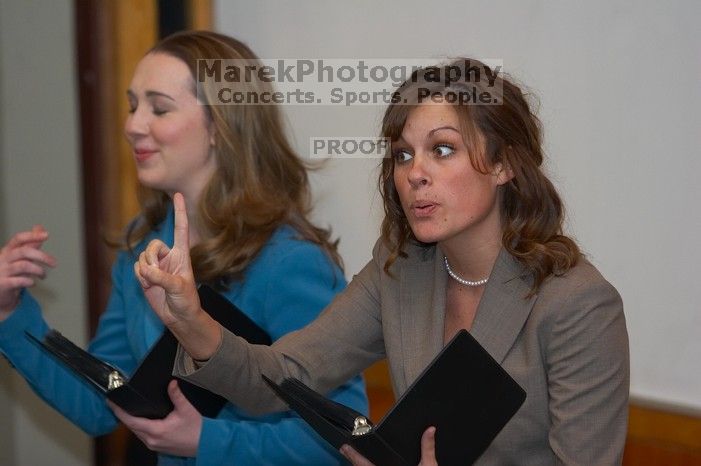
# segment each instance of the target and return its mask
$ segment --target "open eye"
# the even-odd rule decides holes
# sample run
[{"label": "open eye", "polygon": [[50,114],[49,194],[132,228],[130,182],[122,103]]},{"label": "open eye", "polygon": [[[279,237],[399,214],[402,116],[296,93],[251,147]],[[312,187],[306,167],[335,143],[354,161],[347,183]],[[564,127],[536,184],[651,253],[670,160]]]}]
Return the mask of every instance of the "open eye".
[{"label": "open eye", "polygon": [[454,147],[448,144],[439,144],[434,147],[434,152],[440,157],[447,157],[453,154],[455,150],[454,151]]},{"label": "open eye", "polygon": [[403,149],[397,149],[392,152],[395,162],[400,164],[406,162],[412,158],[413,157],[407,150]]}]

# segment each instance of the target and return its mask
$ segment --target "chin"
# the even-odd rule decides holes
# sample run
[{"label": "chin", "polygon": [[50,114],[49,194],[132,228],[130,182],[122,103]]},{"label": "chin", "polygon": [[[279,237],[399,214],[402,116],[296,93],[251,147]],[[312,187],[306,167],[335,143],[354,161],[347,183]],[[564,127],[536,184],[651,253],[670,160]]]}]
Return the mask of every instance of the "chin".
[{"label": "chin", "polygon": [[442,224],[436,225],[435,223],[429,224],[423,224],[415,225],[411,228],[415,238],[420,242],[429,244],[434,243],[439,243],[450,239],[458,235],[463,231],[456,226],[451,224],[444,225]]},{"label": "chin", "polygon": [[154,177],[145,176],[141,174],[137,174],[137,179],[140,185],[147,188],[159,191],[164,191],[166,190],[163,182],[160,180]]},{"label": "chin", "polygon": [[415,238],[419,241],[423,243],[435,243],[441,241],[444,237],[444,235],[434,231],[416,230],[412,230]]}]

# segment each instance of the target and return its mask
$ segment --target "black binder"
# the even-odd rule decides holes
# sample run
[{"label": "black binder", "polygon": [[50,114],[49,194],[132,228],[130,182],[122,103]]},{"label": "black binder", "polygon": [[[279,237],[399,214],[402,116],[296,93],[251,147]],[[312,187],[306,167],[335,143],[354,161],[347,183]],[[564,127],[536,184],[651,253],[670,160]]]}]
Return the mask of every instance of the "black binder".
[{"label": "black binder", "polygon": [[436,457],[441,466],[463,466],[473,463],[487,448],[492,441],[525,401],[526,393],[466,330],[461,330],[429,365],[379,423],[371,427],[362,414],[322,396],[294,378],[286,378],[278,385],[263,374],[264,379],[278,395],[325,439],[337,449],[344,444],[349,444],[375,464],[386,466],[414,466],[420,462],[420,438],[429,426],[436,426]]},{"label": "black binder", "polygon": [[[33,340],[116,404],[134,416],[158,419],[166,417],[172,410],[173,406],[167,393],[167,385],[173,377],[172,370],[178,342],[172,333],[167,328],[133,373],[129,378],[113,366],[100,360],[74,344],[55,330],[50,330],[44,338],[40,340],[27,332],[27,336]],[[223,326],[254,344],[271,344],[271,337],[237,307],[210,287],[202,285],[198,290],[202,308]],[[224,398],[183,380],[178,380],[179,386],[187,398],[204,417],[215,417],[227,401]]]}]

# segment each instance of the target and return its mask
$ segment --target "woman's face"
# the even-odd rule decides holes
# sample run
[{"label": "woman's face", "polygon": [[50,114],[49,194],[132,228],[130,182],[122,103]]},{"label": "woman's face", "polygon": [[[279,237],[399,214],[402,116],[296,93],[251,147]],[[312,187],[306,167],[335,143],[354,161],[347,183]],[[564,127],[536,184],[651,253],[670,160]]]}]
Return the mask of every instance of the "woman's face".
[{"label": "woman's face", "polygon": [[145,186],[169,193],[182,192],[186,197],[196,199],[216,169],[216,158],[213,150],[214,138],[213,126],[208,120],[203,106],[199,104],[193,92],[194,84],[188,68],[181,60],[163,53],[150,53],[139,62],[127,93],[130,107],[130,113],[125,124],[125,134],[132,147],[139,181]]},{"label": "woman's face", "polygon": [[492,243],[501,239],[501,227],[497,188],[509,179],[498,166],[489,168],[490,173],[481,173],[474,168],[460,131],[460,123],[457,114],[450,104],[421,104],[411,111],[407,118],[400,138],[392,144],[392,154],[394,158],[394,182],[405,214],[416,238],[423,242],[469,241],[476,245],[486,241]]}]

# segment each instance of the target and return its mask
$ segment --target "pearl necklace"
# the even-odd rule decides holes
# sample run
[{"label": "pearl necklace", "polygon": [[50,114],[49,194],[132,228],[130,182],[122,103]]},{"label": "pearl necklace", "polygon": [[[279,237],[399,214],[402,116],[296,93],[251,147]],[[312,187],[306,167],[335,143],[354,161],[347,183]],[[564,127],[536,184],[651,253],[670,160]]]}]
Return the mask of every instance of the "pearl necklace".
[{"label": "pearl necklace", "polygon": [[449,276],[461,284],[470,287],[476,287],[484,285],[488,282],[489,277],[484,278],[476,281],[471,281],[463,278],[458,275],[450,268],[447,257],[444,256],[445,267]]}]

